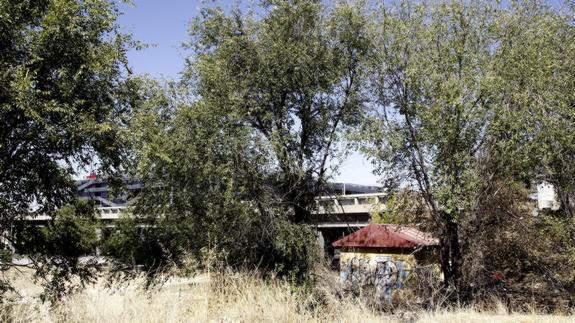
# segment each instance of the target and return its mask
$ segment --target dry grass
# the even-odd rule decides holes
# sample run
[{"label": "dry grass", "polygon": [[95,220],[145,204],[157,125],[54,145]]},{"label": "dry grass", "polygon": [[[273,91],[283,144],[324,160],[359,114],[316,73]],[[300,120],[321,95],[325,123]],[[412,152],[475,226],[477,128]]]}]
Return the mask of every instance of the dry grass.
[{"label": "dry grass", "polygon": [[93,285],[80,294],[65,300],[58,306],[53,308],[35,301],[31,293],[38,292],[32,284],[19,283],[23,292],[28,295],[24,302],[0,308],[0,316],[15,322],[211,322],[375,322],[388,321],[447,322],[451,323],[462,322],[574,322],[575,317],[528,314],[508,314],[503,307],[492,312],[481,312],[471,309],[460,309],[453,311],[406,313],[393,315],[376,313],[354,299],[344,299],[336,298],[330,289],[335,286],[324,286],[310,294],[302,292],[283,280],[266,281],[247,274],[230,274],[223,276],[211,276],[211,280],[205,275],[194,278],[173,278],[167,281],[162,288],[149,291],[142,289],[142,280],[135,280],[126,285],[117,285],[107,288],[102,284]]}]

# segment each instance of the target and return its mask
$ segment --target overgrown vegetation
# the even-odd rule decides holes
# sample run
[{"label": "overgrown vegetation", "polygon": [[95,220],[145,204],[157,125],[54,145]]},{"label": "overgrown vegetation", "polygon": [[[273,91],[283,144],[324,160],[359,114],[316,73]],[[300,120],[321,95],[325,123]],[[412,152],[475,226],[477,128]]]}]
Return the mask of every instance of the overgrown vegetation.
[{"label": "overgrown vegetation", "polygon": [[252,267],[301,280],[305,278],[317,254],[314,231],[308,226],[316,197],[322,192],[328,176],[328,162],[340,142],[340,131],[360,121],[363,62],[369,43],[365,35],[365,21],[358,8],[343,3],[328,11],[321,3],[312,1],[294,2],[277,1],[261,4],[267,18],[259,20],[236,9],[228,16],[220,9],[204,9],[191,25],[191,57],[188,61],[183,82],[163,88],[152,81],[142,89],[141,106],[132,123],[134,138],[134,176],[144,181],[146,188],[139,194],[132,210],[134,217],[127,220],[111,238],[108,249],[124,265],[133,261],[151,272],[181,263],[182,258],[193,254],[201,267]]},{"label": "overgrown vegetation", "polygon": [[[23,1],[1,0],[0,6],[0,248],[4,253],[16,244],[23,243],[18,238],[28,239],[21,222],[27,218],[44,214],[54,216],[57,210],[74,201],[75,186],[71,176],[83,167],[97,160],[103,173],[110,174],[121,172],[126,149],[126,123],[132,110],[131,100],[135,83],[130,79],[125,52],[136,44],[128,36],[119,32],[115,20],[118,13],[115,4],[105,0],[75,1],[71,0],[37,1]],[[37,266],[38,274],[44,278],[64,281],[77,272],[68,268],[75,267],[77,251],[70,249],[84,245],[70,245],[68,249],[57,249],[64,253],[58,262],[50,261]],[[67,233],[53,233],[47,238],[59,246],[64,246]],[[71,228],[64,222],[52,225],[51,230]],[[0,277],[0,293],[10,286]],[[63,276],[51,270],[49,266],[61,267]],[[0,272],[11,267],[10,263],[2,262]],[[38,251],[56,251],[37,245]]]},{"label": "overgrown vegetation", "polygon": [[[413,191],[425,202],[425,208],[441,241],[441,263],[447,289],[453,288],[455,298],[469,302],[477,291],[483,291],[492,275],[505,269],[510,275],[538,275],[539,282],[552,285],[569,299],[571,278],[559,282],[551,275],[542,273],[536,266],[528,268],[519,264],[538,260],[527,260],[543,241],[521,241],[523,237],[538,237],[547,226],[544,221],[533,219],[527,195],[541,179],[545,179],[556,185],[563,199],[563,209],[554,217],[572,219],[570,201],[572,180],[566,180],[572,158],[572,136],[568,134],[575,125],[572,121],[575,100],[572,89],[575,79],[575,28],[568,10],[558,12],[540,1],[517,1],[505,7],[497,2],[481,1],[467,3],[441,2],[427,3],[402,2],[381,8],[375,18],[372,87],[376,101],[369,107],[367,121],[359,135],[360,147],[372,160],[391,190],[401,188]],[[494,255],[514,261],[514,268],[494,262]],[[572,262],[571,253],[561,253],[564,263]]]},{"label": "overgrown vegetation", "polygon": [[[68,205],[59,209],[47,227],[37,227],[33,223],[21,222],[15,225],[17,234],[14,246],[20,252],[26,255],[29,261],[15,268],[31,268],[35,270],[34,279],[45,289],[41,296],[42,300],[47,300],[54,302],[69,294],[76,292],[87,283],[94,282],[101,264],[95,259],[88,259],[82,260],[81,257],[95,253],[98,245],[97,231],[98,227],[92,204],[78,201],[72,205]],[[74,283],[77,278],[80,284]]]},{"label": "overgrown vegetation", "polygon": [[[514,1],[503,4],[496,1],[401,1],[388,4],[343,1],[333,5],[311,0],[261,0],[256,11],[226,10],[211,6],[202,9],[190,24],[189,54],[181,80],[167,82],[131,77],[125,51],[140,44],[118,31],[116,3],[103,0],[67,0],[21,1],[0,0],[0,270],[21,266],[11,261],[12,247],[28,255],[37,278],[45,283],[45,298],[55,302],[95,278],[100,265],[95,257],[83,262],[78,258],[98,248],[111,260],[112,271],[120,275],[146,272],[149,282],[175,268],[193,270],[258,269],[261,273],[295,282],[312,282],[310,270],[318,260],[316,239],[310,216],[345,150],[353,143],[374,165],[389,195],[384,213],[372,215],[375,222],[415,224],[440,237],[443,286],[438,292],[447,302],[470,303],[482,301],[494,294],[514,308],[535,303],[547,311],[573,307],[575,251],[573,214],[575,143],[575,31],[573,2],[557,9],[537,0]],[[112,183],[117,175],[129,175],[145,183],[123,218],[100,239],[92,205],[74,202],[73,174],[95,162]],[[561,200],[561,209],[533,214],[534,204],[527,196],[542,179],[554,184]],[[54,217],[46,228],[32,227],[26,219],[42,214]],[[12,288],[8,281],[0,277],[0,296]]]},{"label": "overgrown vegetation", "polygon": [[[314,286],[312,291],[295,290],[291,283],[280,279],[268,280],[262,279],[255,272],[243,273],[226,272],[209,276],[204,275],[192,278],[169,277],[161,289],[145,289],[145,278],[141,277],[120,285],[107,286],[102,283],[91,285],[84,291],[64,300],[55,307],[50,307],[46,304],[15,304],[0,306],[0,320],[17,323],[24,322],[110,322],[119,320],[123,322],[235,321],[260,322],[266,321],[283,322],[331,322],[335,321],[356,322],[405,321],[424,322],[571,322],[573,317],[561,313],[549,314],[539,314],[529,310],[525,312],[509,312],[505,305],[495,298],[488,303],[467,307],[452,305],[428,309],[402,307],[387,313],[378,312],[366,306],[356,297],[334,297],[334,291],[338,289],[337,278],[332,272]],[[32,289],[28,284],[22,289]]]}]

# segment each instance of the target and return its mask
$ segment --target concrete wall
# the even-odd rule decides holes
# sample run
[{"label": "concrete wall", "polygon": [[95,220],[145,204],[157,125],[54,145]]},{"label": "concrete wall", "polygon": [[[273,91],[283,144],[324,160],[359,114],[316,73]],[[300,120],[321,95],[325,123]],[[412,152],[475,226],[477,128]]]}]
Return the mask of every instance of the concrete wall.
[{"label": "concrete wall", "polygon": [[403,261],[411,267],[416,265],[417,261],[413,250],[407,249],[372,248],[341,248],[340,253],[340,263],[346,263],[354,258],[363,259],[369,262],[373,261],[378,262],[389,260],[394,261]]},{"label": "concrete wall", "polygon": [[410,274],[417,267],[431,265],[424,270],[436,270],[438,267],[438,259],[436,250],[432,249],[419,250],[392,248],[341,248],[339,255],[340,278],[342,282],[346,283],[351,288],[363,288],[367,286],[372,286],[375,290],[375,296],[379,299],[383,299],[390,298],[394,290],[402,289]]}]

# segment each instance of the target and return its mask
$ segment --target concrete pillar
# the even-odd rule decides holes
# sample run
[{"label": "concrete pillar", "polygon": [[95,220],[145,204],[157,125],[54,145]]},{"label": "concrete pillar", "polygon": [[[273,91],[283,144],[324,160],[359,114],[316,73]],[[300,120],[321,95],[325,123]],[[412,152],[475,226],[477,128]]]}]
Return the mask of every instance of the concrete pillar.
[{"label": "concrete pillar", "polygon": [[319,248],[319,252],[320,258],[321,259],[325,258],[325,240],[323,234],[320,230],[317,230],[317,243]]},{"label": "concrete pillar", "polygon": [[96,228],[96,233],[98,244],[95,251],[96,255],[96,256],[100,256],[100,249],[99,245],[102,239],[102,229],[100,228]]}]

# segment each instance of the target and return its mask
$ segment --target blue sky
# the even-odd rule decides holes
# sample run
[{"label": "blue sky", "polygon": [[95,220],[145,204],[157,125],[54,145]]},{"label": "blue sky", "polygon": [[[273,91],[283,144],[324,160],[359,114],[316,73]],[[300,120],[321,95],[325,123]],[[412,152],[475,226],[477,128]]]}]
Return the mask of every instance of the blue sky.
[{"label": "blue sky", "polygon": [[[123,13],[118,21],[124,32],[132,33],[135,39],[153,46],[139,51],[133,50],[128,53],[130,64],[134,72],[138,74],[147,74],[157,78],[177,79],[183,68],[186,52],[181,45],[188,40],[187,29],[189,21],[199,13],[199,8],[206,3],[212,3],[212,1],[196,1],[174,0],[165,1],[151,0],[134,0],[134,5],[121,4],[120,9]],[[340,167],[340,175],[336,176],[335,180],[349,183],[377,185],[377,178],[371,173],[372,165],[357,153],[353,152]],[[231,1],[216,1],[218,5],[229,8],[235,3]]]}]

